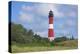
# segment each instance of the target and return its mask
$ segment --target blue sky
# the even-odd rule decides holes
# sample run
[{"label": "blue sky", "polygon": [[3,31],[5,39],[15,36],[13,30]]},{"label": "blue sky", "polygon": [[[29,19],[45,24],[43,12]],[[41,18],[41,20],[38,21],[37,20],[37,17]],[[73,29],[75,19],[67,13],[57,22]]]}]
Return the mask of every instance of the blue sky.
[{"label": "blue sky", "polygon": [[72,35],[76,38],[78,38],[78,28],[76,27],[78,27],[77,23],[78,19],[78,6],[76,5],[62,4],[47,3],[40,3],[26,2],[17,2],[13,1],[12,4],[12,10],[11,14],[12,12],[11,21],[18,24],[22,24],[26,29],[31,29],[35,32],[33,33],[36,33],[42,36],[43,37],[48,37],[48,24],[49,26],[48,22],[49,18],[48,20],[48,14],[50,10],[52,10],[54,15],[54,23],[53,28],[54,26],[55,37],[59,37],[65,35],[68,37],[72,36]]}]

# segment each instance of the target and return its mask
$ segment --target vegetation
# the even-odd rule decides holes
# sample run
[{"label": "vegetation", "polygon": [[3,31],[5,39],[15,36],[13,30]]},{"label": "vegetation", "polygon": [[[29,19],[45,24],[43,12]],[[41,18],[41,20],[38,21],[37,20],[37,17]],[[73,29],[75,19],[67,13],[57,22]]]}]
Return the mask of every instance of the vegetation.
[{"label": "vegetation", "polygon": [[[18,53],[18,52],[36,52],[37,51],[67,50],[67,49],[77,49],[79,47],[77,46],[77,40],[67,40],[68,41],[58,42],[58,43],[56,43],[57,45],[54,46],[35,46],[33,47],[33,46],[26,46],[26,45],[23,45],[21,44],[21,45],[12,45],[12,52],[14,52],[14,53]],[[58,45],[58,46],[57,46]]]},{"label": "vegetation", "polygon": [[22,25],[18,24],[16,24],[12,23],[11,26],[11,40],[12,42],[10,43],[15,44],[24,44],[29,45],[29,46],[33,44],[34,45],[32,46],[36,46],[37,44],[35,45],[35,43],[39,43],[38,44],[39,47],[41,44],[45,46],[48,41],[49,43],[48,38],[43,38],[39,36],[41,35],[33,34],[35,33],[31,30],[28,30],[24,28],[23,27]]},{"label": "vegetation", "polygon": [[[70,39],[65,36],[61,37],[58,37],[54,39],[55,40],[50,43],[48,39],[49,38],[44,38],[37,34],[33,34],[35,33],[30,29],[30,30],[24,28],[21,24],[17,24],[11,23],[11,44],[12,52],[22,52],[35,51],[49,50],[65,49],[68,49],[77,48],[77,39],[76,41],[72,35],[72,39],[71,37]],[[52,47],[50,46],[53,45]]]}]

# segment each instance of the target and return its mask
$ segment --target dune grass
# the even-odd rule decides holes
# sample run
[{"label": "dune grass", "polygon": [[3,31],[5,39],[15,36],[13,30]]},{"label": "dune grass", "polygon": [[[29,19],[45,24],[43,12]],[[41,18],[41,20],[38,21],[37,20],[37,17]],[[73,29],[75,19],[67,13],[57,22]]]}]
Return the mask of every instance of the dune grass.
[{"label": "dune grass", "polygon": [[43,51],[49,51],[56,50],[60,50],[73,49],[77,49],[77,47],[65,47],[59,46],[47,47],[23,47],[13,46],[12,48],[12,52],[16,53],[17,52],[30,52]]},{"label": "dune grass", "polygon": [[[73,49],[77,49],[78,48],[78,44],[76,40],[71,40],[73,41],[69,40],[71,41],[66,41],[58,43],[58,46],[26,46],[27,45],[24,46],[12,45],[12,53],[25,52],[31,52],[44,51],[49,51],[58,50],[62,50]],[[65,44],[63,46],[59,46],[61,44]]]}]

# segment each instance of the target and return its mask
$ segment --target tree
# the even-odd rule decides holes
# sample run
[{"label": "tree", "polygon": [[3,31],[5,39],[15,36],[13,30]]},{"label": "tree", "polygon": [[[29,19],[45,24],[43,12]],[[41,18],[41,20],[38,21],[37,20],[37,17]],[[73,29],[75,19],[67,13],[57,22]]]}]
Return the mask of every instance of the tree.
[{"label": "tree", "polygon": [[37,42],[37,45],[43,45],[41,46],[46,45],[50,42],[49,41],[48,38],[44,38],[37,34],[34,34],[34,33],[31,28],[30,30],[24,28],[21,24],[17,24],[11,23],[11,42],[16,43],[29,45],[33,45],[34,43],[35,47]]},{"label": "tree", "polygon": [[55,40],[55,42],[59,42],[68,40],[68,38],[64,36],[63,37],[59,37],[55,38],[54,42]]},{"label": "tree", "polygon": [[25,43],[29,42],[27,43],[31,42],[32,39],[31,39],[34,33],[31,31],[33,30],[29,30],[29,31],[26,29],[20,24],[16,24],[12,23],[11,26],[11,41],[14,41],[18,43]]}]

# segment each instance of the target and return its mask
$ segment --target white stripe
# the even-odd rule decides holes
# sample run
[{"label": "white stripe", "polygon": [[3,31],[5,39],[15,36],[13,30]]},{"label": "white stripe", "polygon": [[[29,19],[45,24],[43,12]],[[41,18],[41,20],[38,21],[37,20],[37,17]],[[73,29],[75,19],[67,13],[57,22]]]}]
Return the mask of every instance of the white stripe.
[{"label": "white stripe", "polygon": [[49,24],[49,29],[53,29],[53,24]]},{"label": "white stripe", "polygon": [[54,40],[54,37],[48,37],[49,40],[52,41]]}]

